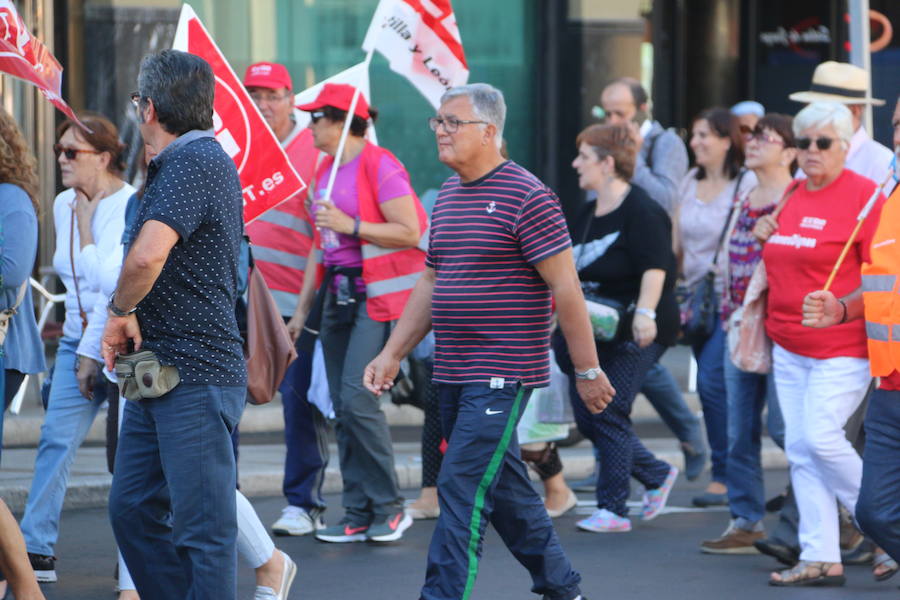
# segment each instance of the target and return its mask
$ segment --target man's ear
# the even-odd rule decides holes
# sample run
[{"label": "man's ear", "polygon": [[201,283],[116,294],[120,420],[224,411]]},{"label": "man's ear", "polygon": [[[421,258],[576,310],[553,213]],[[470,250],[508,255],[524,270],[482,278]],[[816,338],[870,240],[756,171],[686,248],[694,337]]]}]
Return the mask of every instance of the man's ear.
[{"label": "man's ear", "polygon": [[489,144],[495,144],[495,138],[498,132],[497,128],[494,124],[488,123],[484,129],[483,142],[484,145]]},{"label": "man's ear", "polygon": [[147,123],[151,123],[158,120],[156,111],[154,103],[152,98],[147,98],[145,104],[139,108],[140,110],[142,118],[142,122]]}]

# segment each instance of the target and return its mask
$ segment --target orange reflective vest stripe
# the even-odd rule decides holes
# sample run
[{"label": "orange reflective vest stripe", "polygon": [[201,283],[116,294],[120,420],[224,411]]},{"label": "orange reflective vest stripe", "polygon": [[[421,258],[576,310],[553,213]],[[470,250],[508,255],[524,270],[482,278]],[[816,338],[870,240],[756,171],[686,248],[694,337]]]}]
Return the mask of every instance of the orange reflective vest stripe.
[{"label": "orange reflective vest stripe", "polygon": [[871,245],[871,262],[862,266],[862,284],[870,367],[873,376],[886,377],[896,370],[900,372],[900,288],[898,284],[900,280],[900,185],[882,207],[879,223]]},{"label": "orange reflective vest stripe", "polygon": [[[386,248],[361,239],[362,277],[366,285],[367,313],[375,321],[384,322],[398,319],[416,282],[424,270],[425,252],[418,247]],[[360,220],[369,223],[386,223],[377,200],[378,169],[384,155],[402,166],[399,160],[388,150],[367,142],[362,151],[356,180]],[[423,207],[414,191],[410,187],[419,223],[420,239],[424,239],[427,229],[427,217]],[[320,181],[330,170],[334,158],[329,156],[320,163],[315,181]],[[318,234],[315,243],[320,244]]]}]

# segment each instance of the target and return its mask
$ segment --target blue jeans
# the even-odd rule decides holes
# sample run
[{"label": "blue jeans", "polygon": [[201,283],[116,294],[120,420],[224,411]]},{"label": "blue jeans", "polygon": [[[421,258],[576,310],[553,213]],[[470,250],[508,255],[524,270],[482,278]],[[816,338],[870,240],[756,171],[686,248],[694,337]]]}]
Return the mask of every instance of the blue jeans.
[{"label": "blue jeans", "polygon": [[727,392],[727,427],[728,440],[727,463],[727,484],[730,510],[737,526],[746,530],[756,530],[764,515],[764,488],[761,458],[761,416],[764,406],[768,405],[768,419],[770,435],[780,427],[781,445],[783,445],[783,426],[772,374],[761,374],[745,372],[734,365],[726,348],[724,354],[724,373]]},{"label": "blue jeans", "polygon": [[727,405],[724,372],[724,363],[725,333],[717,316],[716,327],[712,335],[705,340],[694,344],[692,348],[698,366],[697,383],[698,393],[703,409],[712,466],[712,481],[725,483],[727,478],[727,456],[728,450],[727,427]]},{"label": "blue jeans", "polygon": [[703,450],[705,446],[698,417],[691,412],[676,381],[668,369],[656,361],[645,376],[641,391],[655,409],[667,426],[681,442],[689,442],[698,452]]},{"label": "blue jeans", "polygon": [[246,388],[241,386],[222,386],[182,383],[161,398],[126,403],[121,429],[109,504],[109,511],[115,537],[141,597],[149,599],[234,600],[236,595],[236,537],[235,462],[230,436],[240,418],[245,402]]},{"label": "blue jeans", "polygon": [[42,428],[34,470],[34,474],[21,527],[28,552],[44,555],[53,555],[58,536],[60,516],[67,487],[69,471],[77,450],[84,440],[105,397],[105,385],[95,386],[94,400],[88,400],[80,393],[75,372],[75,354],[79,340],[71,338],[61,338],[57,351],[46,416]]},{"label": "blue jeans", "polygon": [[325,471],[329,458],[327,426],[324,416],[306,399],[310,384],[312,368],[312,355],[298,349],[298,357],[289,368],[280,387],[284,414],[286,455],[282,492],[290,505],[300,507],[308,511],[323,511],[326,506],[322,493]]},{"label": "blue jeans", "polygon": [[863,473],[860,493],[856,507],[856,517],[863,531],[893,558],[900,561],[900,459],[900,391],[890,391],[878,389],[871,395],[865,421],[866,440],[863,461]]}]

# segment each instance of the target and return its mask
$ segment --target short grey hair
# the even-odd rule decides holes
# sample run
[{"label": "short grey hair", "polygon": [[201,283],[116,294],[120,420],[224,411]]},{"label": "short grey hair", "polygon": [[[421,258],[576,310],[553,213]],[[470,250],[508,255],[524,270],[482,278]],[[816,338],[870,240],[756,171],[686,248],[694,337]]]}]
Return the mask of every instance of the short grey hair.
[{"label": "short grey hair", "polygon": [[502,148],[504,127],[507,110],[503,93],[498,89],[486,83],[474,83],[450,88],[441,96],[440,103],[443,104],[455,98],[464,96],[470,99],[476,117],[495,126],[497,130],[495,141],[498,149]]},{"label": "short grey hair", "polygon": [[141,96],[140,102],[143,107],[147,97],[152,100],[160,124],[169,134],[180,135],[195,129],[206,130],[213,128],[213,105],[215,86],[214,76],[210,65],[203,59],[198,56],[176,50],[168,49],[155,54],[146,55],[141,63],[138,79],[138,92]]},{"label": "short grey hair", "polygon": [[804,130],[812,128],[822,128],[832,125],[839,138],[849,145],[854,134],[852,113],[845,105],[835,102],[820,101],[811,103],[800,111],[793,120],[793,130],[795,137],[799,137]]}]

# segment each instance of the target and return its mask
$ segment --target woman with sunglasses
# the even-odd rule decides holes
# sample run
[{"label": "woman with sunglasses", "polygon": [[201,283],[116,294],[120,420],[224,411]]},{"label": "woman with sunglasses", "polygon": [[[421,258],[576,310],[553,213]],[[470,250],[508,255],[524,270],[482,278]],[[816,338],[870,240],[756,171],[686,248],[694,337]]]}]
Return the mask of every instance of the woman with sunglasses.
[{"label": "woman with sunglasses", "polygon": [[[680,186],[680,204],[676,207],[675,226],[675,249],[686,286],[694,289],[713,267],[714,258],[718,266],[724,262],[719,243],[735,199],[755,184],[753,173],[741,173],[744,157],[737,118],[724,108],[713,108],[702,112],[694,121],[689,145],[694,155],[695,165],[686,175]],[[725,344],[725,333],[723,327],[716,327],[711,336],[689,340],[698,365],[697,384],[711,455],[712,470],[710,482],[704,493],[694,498],[692,503],[701,507],[727,504],[727,414],[723,356]],[[715,289],[721,295],[724,286],[723,269],[716,267]]]},{"label": "woman with sunglasses", "polygon": [[[741,371],[732,361],[727,347],[724,358],[724,371],[727,394],[727,431],[728,447],[726,479],[731,520],[722,537],[702,542],[701,551],[713,554],[757,554],[752,542],[763,538],[764,492],[761,459],[761,415],[764,407],[768,406],[768,431],[778,445],[783,447],[783,428],[772,375]],[[796,165],[797,150],[795,146],[791,117],[770,112],[761,118],[754,128],[741,127],[744,134],[745,166],[756,175],[756,186],[740,191],[723,251],[724,289],[721,304],[721,318],[727,329],[739,326],[740,311],[751,276],[762,258],[762,245],[753,235],[753,229],[760,218],[772,213],[791,182]]]},{"label": "woman with sunglasses", "polygon": [[[297,309],[287,327],[295,337],[304,329],[320,332],[327,377],[336,418],[336,431],[343,485],[344,518],[338,523],[317,531],[316,538],[325,542],[392,541],[400,539],[413,520],[405,514],[396,474],[390,432],[378,399],[363,387],[363,371],[381,350],[390,330],[390,321],[398,319],[415,282],[424,269],[424,252],[416,248],[426,229],[425,212],[413,190],[404,166],[388,151],[368,142],[365,137],[369,119],[375,114],[361,93],[350,115],[355,89],[347,84],[326,84],[315,101],[297,107],[311,113],[311,130],[315,146],[326,154],[311,182],[311,194],[321,260],[315,252],[310,255]],[[325,197],[334,160],[339,163],[330,200]],[[318,262],[324,266],[325,276],[313,303]],[[341,156],[337,158],[343,127],[349,117],[349,133]],[[308,335],[299,340],[307,348]]]},{"label": "woman with sunglasses", "polygon": [[64,122],[58,130],[58,141],[55,147],[63,185],[68,187],[56,197],[53,208],[56,240],[52,266],[66,288],[64,333],[57,350],[46,416],[42,428],[32,483],[22,523],[22,529],[31,561],[39,581],[48,582],[56,581],[54,550],[70,466],[105,397],[103,385],[98,383],[101,325],[92,327],[95,305],[107,302],[100,292],[100,282],[106,272],[118,272],[121,266],[121,252],[117,252],[125,225],[125,206],[135,189],[122,180],[124,145],[119,140],[116,126],[101,115],[85,114],[79,117],[92,133],[87,132],[71,121]]},{"label": "woman with sunglasses", "polygon": [[[862,320],[848,321],[824,330],[801,326],[803,297],[810,290],[822,289],[857,221],[857,215],[875,191],[876,183],[844,167],[853,132],[852,115],[844,105],[828,102],[814,102],[799,112],[793,123],[800,167],[807,177],[788,198],[778,218],[762,217],[755,228],[755,235],[766,242],[763,251],[769,283],[766,330],[773,343],[773,367],[776,390],[785,425],[785,448],[790,465],[791,479],[799,511],[800,561],[791,569],[771,574],[770,584],[779,586],[844,585],[839,543],[838,502],[852,512],[860,490],[862,461],[846,438],[843,428],[863,399],[870,382],[865,325]],[[884,199],[881,195],[837,273],[830,289],[839,299],[860,288],[862,262],[868,262],[870,244]],[[873,567],[876,578],[883,577],[897,566],[881,563]]]}]

